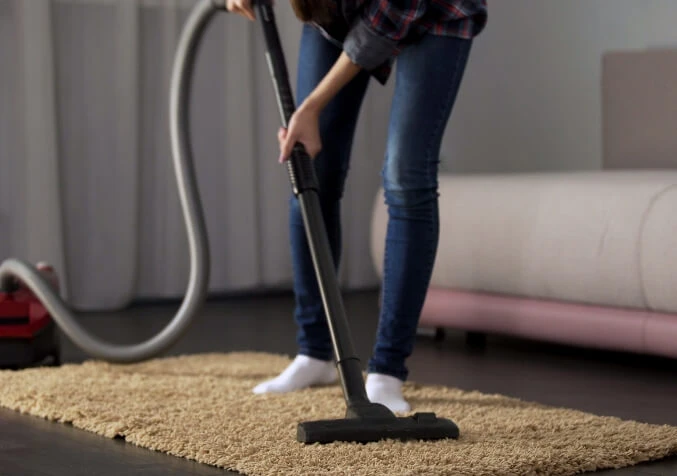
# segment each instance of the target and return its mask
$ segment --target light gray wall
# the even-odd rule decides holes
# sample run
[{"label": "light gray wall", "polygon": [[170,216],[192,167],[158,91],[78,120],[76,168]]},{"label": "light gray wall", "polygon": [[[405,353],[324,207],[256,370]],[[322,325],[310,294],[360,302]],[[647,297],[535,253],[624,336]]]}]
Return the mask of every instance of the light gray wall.
[{"label": "light gray wall", "polygon": [[677,0],[573,0],[567,1],[519,0],[489,1],[490,19],[486,32],[477,40],[461,93],[443,145],[444,170],[457,173],[478,172],[538,171],[600,168],[602,148],[600,94],[601,58],[603,53],[610,50],[643,48],[659,46],[677,46]]}]

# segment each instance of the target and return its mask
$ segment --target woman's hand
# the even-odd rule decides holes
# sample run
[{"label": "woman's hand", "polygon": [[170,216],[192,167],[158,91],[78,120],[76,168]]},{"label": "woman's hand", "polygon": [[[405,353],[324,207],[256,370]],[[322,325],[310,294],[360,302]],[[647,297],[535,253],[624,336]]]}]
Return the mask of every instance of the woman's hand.
[{"label": "woman's hand", "polygon": [[255,14],[251,4],[251,0],[227,0],[226,7],[229,12],[236,13],[242,15],[250,20],[255,21]]},{"label": "woman's hand", "polygon": [[303,144],[311,158],[315,158],[322,148],[319,130],[319,116],[321,112],[340,90],[360,72],[361,67],[353,63],[344,51],[331,69],[299,107],[291,119],[287,130],[281,128],[278,134],[280,145],[280,156],[279,160],[281,163],[288,159],[292,152],[294,144],[298,142]]},{"label": "woman's hand", "polygon": [[302,104],[292,116],[287,129],[281,127],[278,133],[278,137],[280,148],[279,162],[282,163],[290,158],[294,146],[297,142],[302,143],[310,157],[313,158],[319,153],[322,147],[319,129],[319,110],[311,106]]}]

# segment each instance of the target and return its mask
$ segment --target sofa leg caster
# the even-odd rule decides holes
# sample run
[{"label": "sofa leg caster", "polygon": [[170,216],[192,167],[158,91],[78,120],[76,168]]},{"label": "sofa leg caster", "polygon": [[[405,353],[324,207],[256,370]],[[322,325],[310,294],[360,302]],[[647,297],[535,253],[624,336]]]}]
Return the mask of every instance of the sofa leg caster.
[{"label": "sofa leg caster", "polygon": [[466,345],[472,348],[486,348],[487,335],[486,333],[470,331],[466,333]]}]

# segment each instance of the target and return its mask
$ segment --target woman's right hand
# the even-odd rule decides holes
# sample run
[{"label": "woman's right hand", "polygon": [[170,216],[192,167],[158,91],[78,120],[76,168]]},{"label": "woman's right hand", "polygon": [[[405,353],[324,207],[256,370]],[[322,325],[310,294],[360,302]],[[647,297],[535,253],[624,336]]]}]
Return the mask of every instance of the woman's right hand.
[{"label": "woman's right hand", "polygon": [[236,13],[242,15],[250,20],[255,21],[255,14],[251,4],[251,0],[227,0],[226,7],[229,12]]}]

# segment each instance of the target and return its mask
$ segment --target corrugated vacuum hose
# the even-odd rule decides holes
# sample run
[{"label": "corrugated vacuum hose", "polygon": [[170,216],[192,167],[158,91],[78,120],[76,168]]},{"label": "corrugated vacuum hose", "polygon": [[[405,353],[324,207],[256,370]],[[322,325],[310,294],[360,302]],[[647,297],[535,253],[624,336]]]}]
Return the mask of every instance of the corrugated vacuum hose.
[{"label": "corrugated vacuum hose", "polygon": [[215,13],[225,9],[225,1],[201,0],[193,8],[185,24],[177,46],[173,67],[170,92],[170,134],[174,169],[188,238],[190,262],[190,273],[186,294],[178,311],[168,324],[157,334],[146,341],[136,344],[124,346],[110,344],[91,335],[78,323],[74,315],[55,289],[39,272],[36,267],[20,259],[8,259],[0,264],[0,285],[3,290],[12,290],[16,279],[32,291],[45,307],[66,335],[82,350],[96,358],[116,363],[132,363],[154,357],[172,346],[184,333],[204,302],[208,290],[209,274],[209,246],[205,222],[196,177],[190,143],[188,109],[193,72],[198,48],[204,33]]}]

